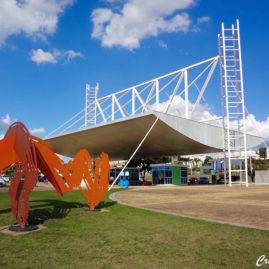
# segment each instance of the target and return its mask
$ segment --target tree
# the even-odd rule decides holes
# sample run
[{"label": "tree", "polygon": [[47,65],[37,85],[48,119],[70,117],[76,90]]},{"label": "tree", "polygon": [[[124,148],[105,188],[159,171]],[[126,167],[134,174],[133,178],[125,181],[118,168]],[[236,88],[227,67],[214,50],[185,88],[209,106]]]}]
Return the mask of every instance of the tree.
[{"label": "tree", "polygon": [[203,163],[204,166],[208,166],[212,164],[211,163],[212,157],[208,156],[207,155]]},{"label": "tree", "polygon": [[134,159],[129,163],[128,167],[134,167],[139,168],[139,170],[141,174],[143,179],[145,179],[145,175],[147,171],[148,172],[152,170],[151,169],[150,165],[153,164],[163,163],[167,163],[171,162],[171,158],[169,157],[161,157],[157,158],[148,158],[144,159],[142,158],[138,159]]},{"label": "tree", "polygon": [[197,167],[198,169],[199,164],[201,161],[199,158],[195,158],[191,160],[191,161],[196,169]]},{"label": "tree", "polygon": [[265,147],[261,147],[260,149],[259,147],[259,152],[260,158],[263,158],[265,160],[267,157],[267,149]]}]

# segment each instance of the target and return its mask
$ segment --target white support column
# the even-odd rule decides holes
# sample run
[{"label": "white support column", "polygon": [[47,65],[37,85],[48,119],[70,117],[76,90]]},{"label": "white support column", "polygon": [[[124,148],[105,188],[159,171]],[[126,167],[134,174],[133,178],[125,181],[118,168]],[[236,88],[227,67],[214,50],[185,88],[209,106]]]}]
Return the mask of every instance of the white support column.
[{"label": "white support column", "polygon": [[88,84],[86,84],[86,94],[85,113],[85,125],[84,123],[85,128],[90,126],[91,125],[96,125],[97,121],[96,114],[96,103],[99,86],[98,82],[97,85],[94,87],[90,87],[90,85]]},{"label": "white support column", "polygon": [[226,148],[225,129],[225,107],[224,102],[225,104],[224,96],[224,92],[223,77],[224,73],[223,75],[222,58],[221,60],[222,53],[221,44],[222,46],[221,40],[221,36],[222,35],[218,34],[218,40],[219,56],[219,60],[220,74],[221,92],[222,113],[222,117],[223,133],[223,162],[224,178],[224,182],[225,186],[227,184],[226,173],[227,169],[226,168],[226,159],[227,161],[226,154]]},{"label": "white support column", "polygon": [[188,120],[189,116],[189,105],[188,90],[188,71],[186,68],[184,71],[184,82],[185,86],[184,84],[185,90],[184,88],[185,94],[185,116]]},{"label": "white support column", "polygon": [[156,110],[159,111],[159,82],[158,78],[155,82],[156,94]]},{"label": "white support column", "polygon": [[135,96],[134,87],[132,90],[132,115],[135,115]]},{"label": "white support column", "polygon": [[250,166],[250,172],[252,176],[253,169],[252,164],[252,160],[251,156],[249,156]]},{"label": "white support column", "polygon": [[[229,181],[229,185],[231,188],[232,184],[232,179],[231,181],[232,176],[231,169],[232,171],[231,162],[231,151],[230,132],[230,120],[228,98],[228,86],[227,77],[226,58],[226,47],[225,40],[224,23],[221,24],[222,32],[222,43],[223,53],[222,57],[223,57],[224,78],[225,96],[226,115],[227,127],[227,139],[228,157],[228,163]],[[224,128],[224,132],[226,131]]]},{"label": "white support column", "polygon": [[242,64],[241,47],[240,32],[239,21],[237,18],[236,22],[237,26],[238,38],[238,47],[240,68],[241,82],[241,87],[242,95],[241,100],[242,104],[243,122],[243,132],[244,138],[243,136],[244,150],[245,168],[245,183],[247,188],[248,186],[248,169],[247,156],[247,152],[246,133],[246,127],[245,112],[244,93],[244,86],[243,77]]},{"label": "white support column", "polygon": [[115,118],[115,107],[114,94],[111,98],[112,105],[111,103],[112,107],[112,111],[111,120],[113,121]]},{"label": "white support column", "polygon": [[227,174],[226,176],[227,172],[227,167],[226,160],[227,162],[226,153],[224,149],[224,168],[223,166],[224,170],[224,183],[226,186],[227,182]]},{"label": "white support column", "polygon": [[141,141],[129,159],[124,166],[119,174],[116,178],[111,185],[108,190],[110,191],[111,189],[118,180],[122,173],[128,165],[144,142],[154,127],[158,121],[159,120],[159,116],[158,116],[153,123]]},{"label": "white support column", "polygon": [[[95,124],[94,122],[95,126],[97,123],[97,109],[96,104],[95,102],[94,113],[94,120]],[[99,83],[97,82],[95,89],[95,99],[96,101],[98,97],[99,87]]]},{"label": "white support column", "polygon": [[85,87],[86,92],[85,97],[85,128],[87,128],[87,123],[88,113],[87,115],[88,111],[87,107],[88,103],[88,97],[87,99],[88,95],[89,94],[87,94],[89,90],[90,87],[89,84],[86,84],[86,89]]}]

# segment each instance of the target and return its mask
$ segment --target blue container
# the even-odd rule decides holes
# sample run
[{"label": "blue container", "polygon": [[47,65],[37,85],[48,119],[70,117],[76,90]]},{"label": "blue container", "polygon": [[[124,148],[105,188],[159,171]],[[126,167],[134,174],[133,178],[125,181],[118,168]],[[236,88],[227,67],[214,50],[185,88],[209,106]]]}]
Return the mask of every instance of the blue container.
[{"label": "blue container", "polygon": [[127,188],[128,188],[129,184],[129,180],[127,179],[125,179],[124,182],[124,187]]},{"label": "blue container", "polygon": [[119,184],[122,189],[124,186],[124,179],[120,179],[120,180]]}]

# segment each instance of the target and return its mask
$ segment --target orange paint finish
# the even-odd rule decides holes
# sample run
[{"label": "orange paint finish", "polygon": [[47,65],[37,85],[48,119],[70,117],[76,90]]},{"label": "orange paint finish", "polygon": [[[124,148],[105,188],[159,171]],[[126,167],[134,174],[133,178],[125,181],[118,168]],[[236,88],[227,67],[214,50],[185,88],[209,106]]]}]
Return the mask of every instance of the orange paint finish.
[{"label": "orange paint finish", "polygon": [[10,169],[10,165],[19,161],[19,157],[17,155],[14,150],[9,150],[14,148],[15,140],[15,135],[13,135],[4,139],[0,140],[0,152],[6,153],[2,157],[2,159],[0,155],[0,174],[2,174],[6,172],[6,171]]},{"label": "orange paint finish", "polygon": [[79,188],[82,194],[85,198],[91,211],[97,206],[104,197],[108,189],[109,159],[106,153],[101,153],[101,159],[95,157],[94,163],[88,151],[84,149],[80,150],[72,160],[66,165],[63,162],[53,151],[50,145],[41,139],[30,135],[23,123],[17,122],[10,126],[4,138],[0,142],[0,174],[13,167],[15,168],[15,174],[12,180],[9,191],[12,213],[22,228],[25,227],[29,211],[29,196],[37,182],[38,170],[40,170],[54,187],[57,193],[62,196],[65,192],[70,192],[75,188]]}]

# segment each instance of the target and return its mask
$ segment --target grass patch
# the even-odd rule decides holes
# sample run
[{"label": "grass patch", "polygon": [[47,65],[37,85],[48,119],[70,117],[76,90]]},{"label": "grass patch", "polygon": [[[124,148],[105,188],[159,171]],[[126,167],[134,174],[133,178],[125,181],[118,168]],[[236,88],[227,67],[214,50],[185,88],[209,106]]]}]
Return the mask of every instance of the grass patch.
[{"label": "grass patch", "polygon": [[[138,209],[116,204],[108,199],[108,194],[102,206],[109,211],[90,213],[85,210],[86,204],[80,192],[76,191],[59,198],[56,193],[52,191],[43,192],[32,192],[30,202],[30,215],[29,220],[31,224],[43,223],[47,229],[31,234],[15,237],[0,233],[0,268],[133,268],[137,269],[146,268],[254,268],[257,258],[264,253],[269,258],[269,232],[195,220]],[[15,223],[10,211],[8,194],[0,192],[0,226]]]}]

